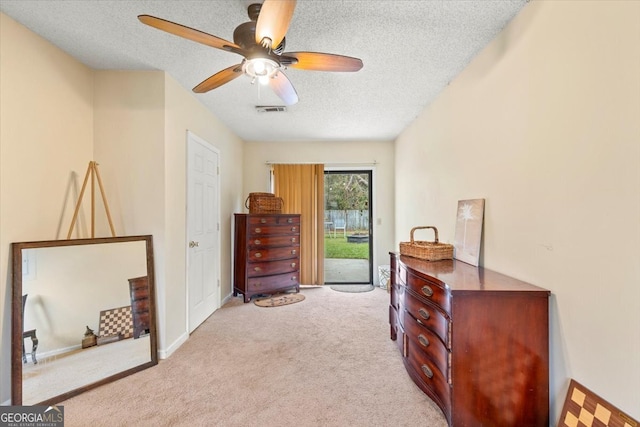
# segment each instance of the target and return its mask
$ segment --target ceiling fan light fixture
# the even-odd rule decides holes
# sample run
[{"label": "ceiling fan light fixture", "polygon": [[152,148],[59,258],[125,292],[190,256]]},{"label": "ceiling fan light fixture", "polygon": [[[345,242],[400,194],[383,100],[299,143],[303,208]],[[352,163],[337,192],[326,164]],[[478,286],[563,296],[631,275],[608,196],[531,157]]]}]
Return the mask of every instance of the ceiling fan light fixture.
[{"label": "ceiling fan light fixture", "polygon": [[247,59],[243,64],[242,68],[244,73],[249,76],[252,80],[256,79],[263,84],[267,84],[270,78],[274,77],[281,66],[276,61],[266,58],[259,57],[257,58]]}]

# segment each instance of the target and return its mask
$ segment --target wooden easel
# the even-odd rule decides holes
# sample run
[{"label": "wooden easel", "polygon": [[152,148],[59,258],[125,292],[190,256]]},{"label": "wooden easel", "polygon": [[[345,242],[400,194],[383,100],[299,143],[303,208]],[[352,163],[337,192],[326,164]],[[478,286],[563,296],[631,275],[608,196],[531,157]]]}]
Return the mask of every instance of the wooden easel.
[{"label": "wooden easel", "polygon": [[94,161],[90,161],[76,206],[70,228],[67,235],[67,239],[71,239],[72,232],[77,219],[78,214],[89,177],[91,176],[91,238],[95,238],[95,180],[97,179],[110,228],[112,237],[116,237],[115,232],[110,213],[102,182],[98,169],[98,163]]}]

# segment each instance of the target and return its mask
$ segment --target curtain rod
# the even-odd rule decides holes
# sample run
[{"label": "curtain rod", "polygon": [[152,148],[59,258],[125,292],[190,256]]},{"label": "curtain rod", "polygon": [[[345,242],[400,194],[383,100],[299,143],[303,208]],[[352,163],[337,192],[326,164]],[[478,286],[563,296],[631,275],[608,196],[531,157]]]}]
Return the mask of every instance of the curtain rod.
[{"label": "curtain rod", "polygon": [[377,165],[378,163],[375,159],[371,162],[338,162],[334,163],[334,162],[329,163],[317,162],[288,162],[266,161],[265,163],[266,165],[285,164],[324,164],[328,166],[364,166]]}]

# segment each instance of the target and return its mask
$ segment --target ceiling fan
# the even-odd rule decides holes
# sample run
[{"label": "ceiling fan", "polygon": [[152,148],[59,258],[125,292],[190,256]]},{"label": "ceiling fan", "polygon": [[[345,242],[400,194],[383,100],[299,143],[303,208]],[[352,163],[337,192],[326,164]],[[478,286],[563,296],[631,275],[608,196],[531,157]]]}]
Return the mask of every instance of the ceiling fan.
[{"label": "ceiling fan", "polygon": [[353,72],[360,70],[364,64],[358,58],[318,52],[285,52],[285,38],[296,4],[296,0],[266,0],[261,4],[251,4],[248,8],[248,14],[251,21],[240,24],[233,32],[233,43],[210,34],[166,20],[148,15],[139,15],[138,18],[142,23],[175,35],[216,48],[241,55],[244,59],[240,63],[227,68],[209,77],[192,89],[197,93],[204,93],[221,86],[244,74],[269,86],[287,105],[295,104],[298,100],[297,92],[283,70],[289,68],[320,71]]}]

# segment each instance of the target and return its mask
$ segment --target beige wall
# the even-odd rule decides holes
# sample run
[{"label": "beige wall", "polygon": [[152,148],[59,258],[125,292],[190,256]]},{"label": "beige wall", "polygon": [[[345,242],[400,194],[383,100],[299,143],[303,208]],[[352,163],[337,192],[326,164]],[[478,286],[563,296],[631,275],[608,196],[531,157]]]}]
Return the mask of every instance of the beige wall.
[{"label": "beige wall", "polygon": [[[377,265],[389,264],[388,253],[393,247],[394,217],[394,208],[392,196],[394,189],[394,150],[393,143],[388,141],[319,141],[317,142],[274,142],[264,143],[250,142],[246,143],[243,169],[244,173],[244,191],[245,197],[251,192],[259,192],[270,191],[269,174],[270,167],[265,163],[324,163],[326,168],[366,168],[373,169],[374,239],[374,279],[377,284]],[[243,206],[240,212],[247,210]]]},{"label": "beige wall", "polygon": [[[186,134],[189,129],[209,142],[221,152],[221,297],[228,297],[231,292],[231,214],[242,207],[242,141],[226,128],[198,102],[195,96],[163,72],[119,71],[95,71],[88,68],[6,16],[0,13],[0,228],[0,256],[2,341],[0,371],[0,403],[10,400],[11,309],[10,242],[66,238],[78,195],[90,160],[95,159],[98,163],[117,235],[152,234],[154,238],[159,328],[159,350],[161,357],[170,355],[188,336],[186,314],[185,218],[186,202]],[[73,237],[89,237],[89,193],[87,193]],[[96,237],[110,234],[97,189]]]},{"label": "beige wall", "polygon": [[231,213],[238,208],[242,184],[239,166],[242,161],[242,141],[233,134],[198,101],[195,96],[180,86],[174,79],[162,72],[124,71],[97,71],[96,76],[96,108],[95,123],[96,159],[104,164],[100,167],[105,183],[109,180],[113,183],[109,203],[119,215],[119,220],[115,220],[117,230],[124,230],[125,234],[152,234],[154,239],[159,332],[159,349],[161,357],[167,357],[187,339],[186,226],[186,170],[187,130],[192,131],[220,151],[221,171],[221,298],[231,295],[231,266],[230,241]]},{"label": "beige wall", "polygon": [[16,241],[43,240],[66,238],[78,193],[88,164],[93,155],[93,75],[92,71],[3,14],[0,14],[0,276],[1,337],[0,350],[0,403],[10,400],[10,350],[11,310],[10,243]]},{"label": "beige wall", "polygon": [[[164,89],[165,73],[153,71],[95,71],[95,96],[94,123],[95,159],[98,163],[113,219],[116,235],[136,235],[153,234],[155,270],[159,351],[163,350],[167,341],[165,325],[167,315],[164,306],[166,288],[165,263],[164,158],[165,93]],[[111,235],[101,215],[100,227],[101,235]],[[178,323],[184,323],[180,317]]]},{"label": "beige wall", "polygon": [[[163,235],[154,236],[162,232],[165,220],[164,207],[164,172],[165,156],[164,150],[165,94],[164,87],[165,73],[158,71],[95,71],[94,106],[94,157],[98,163],[117,235],[153,234],[155,239],[162,239]],[[104,215],[100,215],[100,235],[110,235]]]},{"label": "beige wall", "polygon": [[165,83],[165,171],[165,207],[166,219],[165,223],[166,253],[166,275],[167,289],[166,298],[167,324],[165,328],[167,332],[167,345],[164,351],[171,352],[187,337],[185,287],[186,261],[186,169],[187,129],[220,151],[220,176],[221,266],[221,287],[220,294],[223,299],[230,297],[232,291],[231,274],[231,233],[232,213],[240,209],[242,194],[242,172],[243,142],[206,109],[197,99],[195,95],[181,87],[173,78],[167,76]]},{"label": "beige wall", "polygon": [[640,419],[640,118],[640,2],[618,1],[530,2],[518,16],[396,141],[396,241],[406,240],[411,226],[428,222],[440,227],[442,241],[453,241],[457,201],[469,198],[486,198],[483,256],[484,266],[550,289],[552,424],[556,421],[571,377],[575,379],[629,413]]}]

